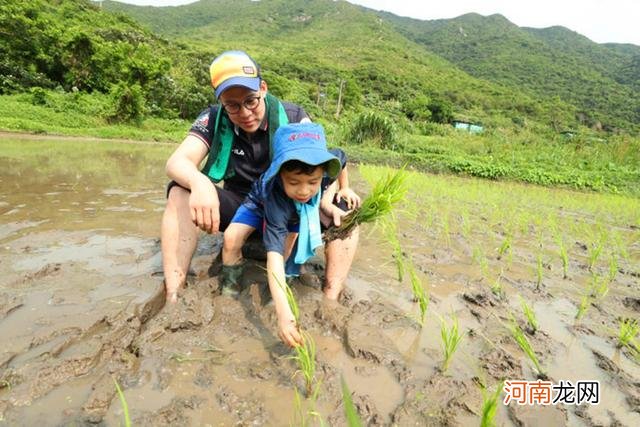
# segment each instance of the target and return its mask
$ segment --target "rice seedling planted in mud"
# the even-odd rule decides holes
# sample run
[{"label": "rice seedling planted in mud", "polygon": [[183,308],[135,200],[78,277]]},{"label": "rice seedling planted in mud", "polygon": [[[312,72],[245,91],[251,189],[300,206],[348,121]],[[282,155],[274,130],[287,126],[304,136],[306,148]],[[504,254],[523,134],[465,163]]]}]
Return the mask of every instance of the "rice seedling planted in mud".
[{"label": "rice seedling planted in mud", "polygon": [[419,322],[421,326],[424,326],[425,317],[429,302],[430,298],[416,272],[412,262],[410,262],[408,267],[413,294],[415,299],[419,304],[420,311],[420,315]]},{"label": "rice seedling planted in mud", "polygon": [[346,421],[347,419],[347,426],[352,427],[360,427],[363,425],[360,419],[356,408],[354,404],[348,387],[343,377],[341,377],[342,398],[344,406]]},{"label": "rice seedling planted in mud", "polygon": [[301,330],[299,326],[299,307],[291,289],[286,283],[281,283],[277,280],[279,285],[285,293],[288,304],[294,316],[299,331],[303,338],[303,344],[294,347],[295,354],[292,358],[298,363],[299,372],[304,376],[307,397],[311,397],[313,392],[313,387],[315,382],[316,362],[316,347],[315,342],[309,334]]},{"label": "rice seedling planted in mud", "polygon": [[128,407],[124,394],[121,389],[119,385],[119,384],[115,378],[113,378],[113,379],[117,393],[123,409],[123,414],[125,425],[126,427],[130,427],[131,425],[131,421],[130,419]]},{"label": "rice seedling planted in mud", "polygon": [[311,407],[306,409],[304,404],[297,389],[294,389],[294,418],[292,424],[294,426],[305,427],[314,425],[313,420],[317,419],[321,427],[326,425],[320,413],[315,408],[315,404],[317,400],[318,393],[320,388],[318,384],[309,400]]},{"label": "rice seedling planted in mud", "polygon": [[637,348],[637,344],[635,341],[636,336],[640,330],[640,326],[637,320],[633,319],[625,319],[620,322],[619,327],[618,340],[617,347],[632,346]]},{"label": "rice seedling planted in mud", "polygon": [[444,358],[441,367],[441,372],[446,372],[450,364],[453,355],[462,339],[462,335],[459,332],[457,316],[452,315],[453,323],[450,329],[448,329],[443,319],[441,319],[441,332],[442,346]]},{"label": "rice seedling planted in mud", "polygon": [[562,261],[563,273],[563,277],[565,280],[568,276],[569,259],[567,249],[563,239],[561,236],[557,236],[556,239],[558,247],[560,257]]},{"label": "rice seedling planted in mud", "polygon": [[404,168],[388,174],[376,182],[371,193],[364,200],[359,208],[352,211],[342,218],[342,222],[339,227],[333,226],[326,230],[324,236],[325,243],[338,239],[343,239],[349,236],[352,230],[360,224],[374,222],[390,213],[398,202],[404,198],[407,191],[407,187],[405,183],[407,175]]},{"label": "rice seedling planted in mud", "polygon": [[541,252],[537,254],[536,259],[537,260],[536,265],[536,290],[540,290],[541,284],[542,286],[543,276],[543,265],[542,254]]},{"label": "rice seedling planted in mud", "polygon": [[539,377],[544,377],[545,373],[541,366],[537,357],[532,347],[521,328],[519,326],[513,318],[511,324],[509,328],[512,335],[514,339],[526,355],[531,361],[534,365],[536,370]]},{"label": "rice seedling planted in mud", "polygon": [[533,310],[528,304],[525,299],[519,296],[522,309],[526,319],[529,327],[534,334],[538,329],[538,324],[536,316]]},{"label": "rice seedling planted in mud", "polygon": [[482,408],[481,413],[481,418],[480,427],[492,427],[496,425],[494,420],[497,412],[499,398],[502,392],[503,388],[503,381],[496,386],[495,392],[489,393],[484,387],[482,388],[483,400]]}]

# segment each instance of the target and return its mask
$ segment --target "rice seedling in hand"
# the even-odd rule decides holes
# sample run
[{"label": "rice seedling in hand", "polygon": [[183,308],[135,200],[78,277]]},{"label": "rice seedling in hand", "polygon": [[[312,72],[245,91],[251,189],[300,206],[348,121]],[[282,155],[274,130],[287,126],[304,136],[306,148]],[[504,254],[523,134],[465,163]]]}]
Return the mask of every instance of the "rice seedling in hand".
[{"label": "rice seedling in hand", "polygon": [[500,382],[497,386],[494,392],[488,393],[484,387],[482,388],[483,400],[482,408],[481,413],[481,427],[492,427],[496,425],[494,420],[497,412],[498,406],[499,398],[503,390],[503,382]]},{"label": "rice seedling in hand", "polygon": [[428,294],[423,285],[416,272],[412,262],[410,262],[408,267],[413,294],[416,301],[418,302],[420,310],[420,315],[419,322],[421,326],[424,326],[425,317],[430,299]]},{"label": "rice seedling in hand", "polygon": [[520,296],[520,301],[522,309],[532,334],[534,334],[538,329],[538,324],[537,319],[535,313],[531,307],[527,303],[525,299]]},{"label": "rice seedling in hand", "polygon": [[441,367],[442,373],[446,372],[450,364],[453,355],[462,339],[462,335],[459,333],[458,324],[458,319],[452,314],[453,323],[450,329],[448,329],[443,319],[441,319],[441,336],[442,342],[441,342],[444,358]]},{"label": "rice seedling in hand", "polygon": [[531,345],[526,337],[524,333],[517,323],[512,319],[511,325],[509,328],[512,335],[514,339],[526,355],[534,365],[538,375],[538,377],[545,377],[546,375],[540,364],[536,355]]},{"label": "rice seedling in hand", "polygon": [[626,346],[637,347],[635,340],[636,336],[640,330],[640,326],[637,320],[633,319],[625,319],[620,322],[619,327],[618,340],[617,347],[620,348]]},{"label": "rice seedling in hand", "polygon": [[396,204],[406,196],[407,188],[405,182],[407,175],[403,167],[393,173],[389,173],[378,181],[375,185],[370,195],[365,198],[360,207],[350,212],[342,218],[340,227],[332,226],[324,232],[324,239],[326,243],[337,239],[346,239],[354,228],[363,223],[372,223],[385,216],[391,213]]},{"label": "rice seedling in hand", "polygon": [[359,417],[357,410],[354,404],[349,390],[345,380],[342,376],[341,378],[342,398],[344,406],[345,411],[345,415],[347,422],[347,426],[352,427],[362,427],[362,422]]},{"label": "rice seedling in hand", "polygon": [[123,414],[125,425],[127,427],[131,427],[131,421],[130,419],[128,407],[124,394],[121,389],[116,379],[112,378],[114,382],[116,390],[120,400],[122,408],[123,408]]}]

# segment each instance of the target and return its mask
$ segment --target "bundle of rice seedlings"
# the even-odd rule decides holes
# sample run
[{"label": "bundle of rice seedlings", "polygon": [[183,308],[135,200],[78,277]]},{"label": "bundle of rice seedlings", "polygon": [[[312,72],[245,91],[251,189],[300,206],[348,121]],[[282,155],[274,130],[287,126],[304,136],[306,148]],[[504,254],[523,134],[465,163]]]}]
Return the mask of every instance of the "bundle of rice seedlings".
[{"label": "bundle of rice seedlings", "polygon": [[334,225],[325,231],[324,236],[325,243],[338,239],[343,239],[348,238],[353,230],[359,225],[363,223],[372,223],[389,214],[397,203],[404,198],[407,191],[407,187],[405,183],[407,175],[403,168],[386,175],[376,183],[371,193],[362,203],[361,207],[352,211],[343,217],[339,228]]}]

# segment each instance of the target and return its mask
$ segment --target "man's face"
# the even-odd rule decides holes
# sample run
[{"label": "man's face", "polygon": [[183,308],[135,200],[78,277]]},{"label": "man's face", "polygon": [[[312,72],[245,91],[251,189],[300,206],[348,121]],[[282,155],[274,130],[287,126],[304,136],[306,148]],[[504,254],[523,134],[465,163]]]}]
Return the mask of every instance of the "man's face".
[{"label": "man's face", "polygon": [[218,99],[227,111],[229,117],[232,122],[248,133],[253,133],[257,131],[264,117],[266,109],[265,104],[264,97],[267,91],[267,84],[262,80],[260,90],[255,92],[243,87],[232,87],[223,92]]},{"label": "man's face", "polygon": [[310,175],[303,173],[298,170],[289,171],[281,170],[280,175],[285,193],[290,199],[303,203],[307,202],[318,193],[321,185],[324,171],[322,167],[318,165]]}]

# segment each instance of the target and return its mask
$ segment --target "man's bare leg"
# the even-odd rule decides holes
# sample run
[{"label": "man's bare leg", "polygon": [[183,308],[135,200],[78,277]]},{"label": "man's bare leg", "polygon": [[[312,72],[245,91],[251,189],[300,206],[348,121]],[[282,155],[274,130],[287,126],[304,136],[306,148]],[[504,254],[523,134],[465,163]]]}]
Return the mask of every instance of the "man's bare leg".
[{"label": "man's bare leg", "polygon": [[161,230],[161,246],[166,295],[167,302],[177,302],[177,293],[180,287],[185,284],[189,266],[197,245],[199,230],[190,218],[189,203],[190,192],[179,186],[175,186],[170,190],[162,221]]},{"label": "man's bare leg", "polygon": [[337,300],[342,290],[353,261],[357,248],[359,237],[359,228],[355,228],[347,239],[342,240],[336,239],[327,244],[325,248],[326,266],[325,270],[326,280],[324,291],[325,296],[331,300]]}]

